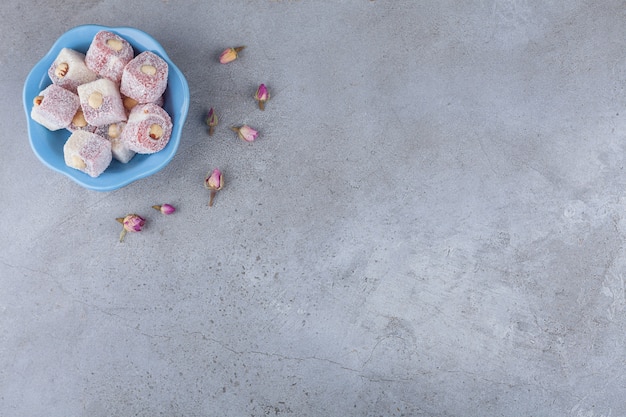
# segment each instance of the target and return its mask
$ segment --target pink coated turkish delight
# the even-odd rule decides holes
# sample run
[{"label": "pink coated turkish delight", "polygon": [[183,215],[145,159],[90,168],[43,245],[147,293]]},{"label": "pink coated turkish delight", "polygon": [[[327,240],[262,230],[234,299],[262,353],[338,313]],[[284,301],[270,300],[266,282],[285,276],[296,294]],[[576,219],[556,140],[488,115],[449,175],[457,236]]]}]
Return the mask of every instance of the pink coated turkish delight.
[{"label": "pink coated turkish delight", "polygon": [[38,123],[53,131],[68,127],[80,106],[80,101],[78,96],[70,91],[52,83],[42,91],[38,96],[34,98],[33,105],[31,112],[31,118]]},{"label": "pink coated turkish delight", "polygon": [[124,69],[121,80],[120,89],[121,94],[131,98],[142,104],[155,102],[161,97],[167,87],[168,73],[168,64],[159,56],[149,51],[144,51],[136,56],[132,61],[128,63]]},{"label": "pink coated turkish delight", "polygon": [[149,154],[157,152],[163,149],[167,144],[171,136],[172,128],[172,122],[170,117],[164,109],[153,103],[138,105],[134,107],[129,116],[127,124],[122,133],[122,141],[132,150],[141,154]]},{"label": "pink coated turkish delight", "polygon": [[126,120],[127,118],[119,91],[116,84],[108,78],[102,78],[95,81],[78,86],[78,93],[80,102],[86,121],[90,124],[96,126],[101,126]]},{"label": "pink coated turkish delight", "polygon": [[67,48],[63,48],[59,53],[48,70],[48,74],[53,83],[71,91],[77,94],[77,87],[82,84],[96,80],[98,77],[96,73],[88,68],[85,63],[85,55],[72,49]]},{"label": "pink coated turkish delight", "polygon": [[108,140],[97,134],[85,131],[76,131],[71,134],[63,147],[65,164],[71,167],[77,169],[87,174],[92,177],[98,177],[108,167],[112,160],[111,145]]},{"label": "pink coated turkish delight", "polygon": [[118,83],[120,82],[124,68],[134,57],[134,52],[130,43],[117,34],[104,30],[98,32],[94,37],[86,53],[85,62],[86,66],[102,77],[110,79]]}]

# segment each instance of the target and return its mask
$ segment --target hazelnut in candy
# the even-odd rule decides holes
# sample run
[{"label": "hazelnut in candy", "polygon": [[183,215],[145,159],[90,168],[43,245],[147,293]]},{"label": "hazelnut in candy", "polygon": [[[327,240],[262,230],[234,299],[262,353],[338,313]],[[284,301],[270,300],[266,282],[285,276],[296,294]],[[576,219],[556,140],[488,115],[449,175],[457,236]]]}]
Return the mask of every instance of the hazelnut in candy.
[{"label": "hazelnut in candy", "polygon": [[112,81],[106,78],[102,78],[95,81],[78,86],[78,93],[85,120],[90,124],[96,126],[101,126],[126,120],[127,117],[119,91],[116,84]]},{"label": "hazelnut in candy", "polygon": [[111,146],[110,142],[101,136],[87,131],[75,131],[70,136],[63,147],[65,164],[71,167],[77,169],[93,177],[99,176],[109,165],[112,159]]},{"label": "hazelnut in candy", "polygon": [[85,60],[86,66],[95,72],[100,76],[114,81],[119,84],[124,68],[134,57],[134,52],[130,43],[118,35],[108,31],[103,30],[98,32],[94,37],[86,53]]},{"label": "hazelnut in candy", "polygon": [[96,126],[91,125],[85,120],[84,115],[82,108],[79,107],[70,124],[67,129],[72,132],[79,130],[83,130],[91,132],[95,132]]},{"label": "hazelnut in candy", "polygon": [[48,70],[48,74],[53,83],[76,93],[79,85],[93,81],[98,78],[97,74],[86,66],[84,61],[85,55],[72,49],[67,48],[63,48],[59,53]]},{"label": "hazelnut in candy", "polygon": [[31,118],[38,123],[53,131],[68,127],[80,106],[79,96],[55,84],[51,84],[40,93],[33,101],[33,107],[31,110]]},{"label": "hazelnut in candy", "polygon": [[152,103],[135,106],[128,117],[128,121],[122,132],[121,139],[131,150],[141,154],[149,154],[157,152],[163,149],[169,141],[172,131],[172,122],[170,117],[164,109]]},{"label": "hazelnut in candy", "polygon": [[136,56],[124,69],[121,80],[120,89],[121,94],[135,100],[139,103],[151,103],[157,101],[162,95],[166,89],[168,76],[168,65],[161,57],[149,51],[144,51]]}]

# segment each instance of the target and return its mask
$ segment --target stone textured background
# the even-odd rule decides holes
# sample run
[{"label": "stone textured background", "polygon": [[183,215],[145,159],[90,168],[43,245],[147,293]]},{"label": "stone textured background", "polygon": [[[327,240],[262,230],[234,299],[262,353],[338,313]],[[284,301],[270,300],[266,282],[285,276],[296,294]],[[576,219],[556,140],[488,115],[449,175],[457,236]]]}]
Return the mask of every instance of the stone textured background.
[{"label": "stone textured background", "polygon": [[[5,5],[0,12],[2,81],[0,264],[0,416],[302,416],[520,416],[617,417],[626,415],[626,292],[624,138],[626,134],[626,9],[624,1],[444,0],[248,1],[23,1]],[[107,194],[86,190],[42,165],[29,148],[21,92],[26,75],[62,32],[84,23],[136,27],[153,35],[185,74],[190,85],[191,105],[178,154],[163,171]],[[146,229],[120,243],[118,217],[134,211],[148,218]],[[227,181],[211,209],[202,182],[206,172],[217,165]],[[243,122],[260,129],[261,137],[251,145],[237,139],[228,127]],[[258,110],[251,94],[264,81],[273,93],[265,113]],[[239,60],[222,66],[216,58],[224,47],[247,45]],[[221,116],[216,135],[209,138],[202,118],[210,106]],[[168,201],[179,211],[165,218],[149,206]]]}]

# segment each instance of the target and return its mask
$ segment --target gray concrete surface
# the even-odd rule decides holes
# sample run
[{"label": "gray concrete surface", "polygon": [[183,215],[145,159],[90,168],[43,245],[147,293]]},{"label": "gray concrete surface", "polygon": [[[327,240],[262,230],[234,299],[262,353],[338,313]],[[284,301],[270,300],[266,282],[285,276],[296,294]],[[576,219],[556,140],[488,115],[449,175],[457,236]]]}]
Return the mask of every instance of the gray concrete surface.
[{"label": "gray concrete surface", "polygon": [[[0,416],[522,416],[617,417],[626,415],[625,171],[626,101],[626,9],[623,1],[446,0],[246,1],[25,1],[3,6],[0,13],[2,81],[0,88],[2,104],[0,302]],[[84,23],[137,27],[155,36],[186,75],[192,92],[190,114],[176,158],[160,173],[110,193],[88,191],[42,165],[29,148],[21,99],[22,84],[30,68],[65,30]],[[133,211],[148,217],[147,228],[119,243],[117,218]],[[227,184],[209,210],[202,177],[215,165],[223,170]],[[252,145],[236,139],[228,126],[245,122],[260,129],[261,137]],[[238,62],[222,67],[216,57],[223,48],[242,44],[248,47]],[[273,97],[262,114],[250,96],[260,81],[269,85]],[[208,138],[202,118],[211,105],[222,117],[216,135]],[[149,207],[167,201],[179,210],[166,218]]]}]

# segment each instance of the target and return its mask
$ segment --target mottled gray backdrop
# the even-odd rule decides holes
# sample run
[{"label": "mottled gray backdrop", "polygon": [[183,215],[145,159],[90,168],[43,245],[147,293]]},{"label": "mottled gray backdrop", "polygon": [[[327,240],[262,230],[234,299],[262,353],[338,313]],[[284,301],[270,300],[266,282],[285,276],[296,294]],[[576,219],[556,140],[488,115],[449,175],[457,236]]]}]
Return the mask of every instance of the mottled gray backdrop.
[{"label": "mottled gray backdrop", "polygon": [[[59,1],[25,0],[4,5],[0,11],[1,48],[0,257],[0,415],[9,417],[208,416],[397,416],[618,417],[626,415],[625,173],[626,99],[626,5],[624,1],[407,0]],[[84,23],[136,27],[155,36],[188,79],[192,98],[178,154],[162,172],[107,194],[87,190],[41,164],[29,147],[21,94],[25,76],[64,31]],[[133,211],[148,218],[146,229],[120,243],[117,218]],[[202,178],[213,167],[221,167],[227,183],[210,209]],[[244,122],[260,130],[260,139],[248,145],[228,128]],[[265,112],[259,111],[251,95],[262,81],[273,94]],[[247,45],[237,62],[221,66],[216,59],[225,47]],[[215,107],[221,120],[215,135],[209,138],[202,118],[209,107]],[[179,210],[165,218],[149,207],[168,202]]]}]

